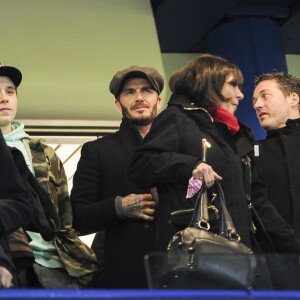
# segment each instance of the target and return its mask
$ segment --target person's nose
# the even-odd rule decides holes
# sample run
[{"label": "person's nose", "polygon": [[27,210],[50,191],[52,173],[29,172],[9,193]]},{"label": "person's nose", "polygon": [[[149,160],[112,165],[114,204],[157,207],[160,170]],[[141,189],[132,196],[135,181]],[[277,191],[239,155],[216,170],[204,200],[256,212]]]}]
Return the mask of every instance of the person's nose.
[{"label": "person's nose", "polygon": [[0,91],[0,102],[8,102],[8,100],[7,93],[5,91],[1,90]]},{"label": "person's nose", "polygon": [[241,88],[237,88],[237,95],[236,95],[238,100],[240,101],[241,100],[244,98],[244,95],[240,89]]},{"label": "person's nose", "polygon": [[137,90],[136,93],[136,101],[139,102],[144,101],[143,96],[141,90]]},{"label": "person's nose", "polygon": [[253,108],[257,111],[260,109],[264,106],[264,102],[259,98],[258,98],[254,101]]}]

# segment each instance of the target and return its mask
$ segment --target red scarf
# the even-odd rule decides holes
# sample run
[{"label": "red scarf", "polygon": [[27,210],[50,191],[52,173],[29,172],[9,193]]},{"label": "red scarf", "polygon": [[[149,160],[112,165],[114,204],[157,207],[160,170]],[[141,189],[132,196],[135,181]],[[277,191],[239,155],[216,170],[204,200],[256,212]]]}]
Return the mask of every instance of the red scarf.
[{"label": "red scarf", "polygon": [[238,123],[238,122],[237,118],[226,110],[218,106],[218,107],[215,113],[212,117],[213,117],[214,121],[223,123],[227,125],[233,134],[235,134],[239,131],[240,127]]}]

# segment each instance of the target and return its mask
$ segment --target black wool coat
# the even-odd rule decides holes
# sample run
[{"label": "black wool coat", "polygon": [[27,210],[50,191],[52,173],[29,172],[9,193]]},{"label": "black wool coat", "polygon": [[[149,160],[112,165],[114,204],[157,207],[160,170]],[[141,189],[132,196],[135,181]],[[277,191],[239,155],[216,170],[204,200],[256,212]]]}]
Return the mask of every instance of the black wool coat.
[{"label": "black wool coat", "polygon": [[259,156],[255,157],[259,177],[266,185],[268,189],[268,196],[270,200],[278,210],[278,211],[289,224],[295,229],[296,234],[300,239],[300,149],[300,119],[293,120],[288,120],[285,127],[273,130],[267,132],[267,136],[265,140],[260,141],[260,147]]},{"label": "black wool coat", "polygon": [[172,236],[178,229],[170,223],[170,215],[173,211],[195,207],[195,198],[186,199],[188,181],[192,174],[193,169],[201,162],[202,154],[202,139],[204,138],[212,145],[207,151],[206,161],[217,173],[223,177],[221,184],[225,196],[227,207],[242,241],[249,246],[251,245],[249,231],[250,220],[243,188],[243,172],[240,160],[231,134],[225,125],[213,122],[210,115],[204,110],[195,106],[186,97],[179,95],[172,95],[167,109],[160,113],[153,123],[150,131],[136,151],[130,169],[130,176],[137,185],[142,187],[157,186],[159,197],[159,204],[156,217],[156,250],[165,251],[168,243]]},{"label": "black wool coat", "polygon": [[[0,129],[0,265],[8,269],[14,276],[14,281],[15,279],[15,266],[14,266],[7,240],[7,235],[20,227],[25,226],[30,222],[32,213],[32,204],[26,190],[21,177],[14,162],[11,152],[4,139]],[[16,280],[13,286],[17,286]]]},{"label": "black wool coat", "polygon": [[0,232],[5,234],[10,233],[22,226],[27,225],[30,221],[32,214],[32,203],[27,193],[26,188],[19,173],[10,150],[5,141],[0,130],[0,207]]},{"label": "black wool coat", "polygon": [[116,196],[126,196],[133,193],[138,194],[149,193],[149,188],[139,188],[130,181],[128,175],[128,168],[133,152],[143,139],[134,125],[124,118],[119,131],[83,145],[79,162],[74,177],[71,199],[74,217],[73,222],[74,228],[82,234],[89,234],[105,229],[104,251],[105,257],[105,288],[147,288],[144,264],[144,254],[154,251],[154,227],[153,222],[149,222],[139,219],[122,219],[116,214],[115,201]]},{"label": "black wool coat", "polygon": [[[257,174],[257,167],[255,162],[254,147],[257,144],[254,138],[252,130],[239,122],[240,130],[234,136],[235,144],[243,166],[245,165],[245,158],[247,158],[251,168],[244,167],[243,175],[244,177],[245,192],[249,194],[247,203],[252,205],[252,207],[257,211],[250,210],[251,218],[255,228],[255,233],[251,232],[252,241],[261,249],[255,249],[265,253],[271,253],[275,251],[281,253],[300,253],[300,240],[296,237],[294,229],[285,221],[268,197],[267,188]],[[270,237],[271,243],[267,242]]]},{"label": "black wool coat", "polygon": [[[224,192],[227,207],[237,231],[241,237],[241,241],[252,248],[251,235],[252,222],[245,194],[243,172],[244,172],[241,160],[244,155],[252,151],[251,135],[246,132],[244,127],[234,138],[226,125],[212,121],[210,116],[204,109],[197,107],[188,99],[181,95],[172,95],[167,109],[160,113],[153,123],[150,131],[142,143],[135,152],[129,171],[131,178],[138,186],[143,187],[157,186],[159,197],[159,204],[156,214],[155,223],[157,227],[156,234],[156,250],[165,251],[172,236],[180,229],[170,223],[170,216],[173,211],[182,209],[193,208],[195,203],[195,197],[186,200],[188,181],[192,174],[193,169],[201,162],[202,154],[202,139],[204,138],[212,145],[207,151],[207,157],[206,162],[223,178],[220,182]],[[267,219],[268,230],[275,232],[278,227],[272,228],[272,221],[280,219],[280,217],[273,207],[266,200],[265,187],[259,187],[259,182],[253,181],[252,200],[259,213]],[[293,236],[293,230],[281,220],[284,226],[283,235],[275,234],[277,239],[278,235],[284,240]],[[291,246],[293,251],[298,248],[293,242]]]}]

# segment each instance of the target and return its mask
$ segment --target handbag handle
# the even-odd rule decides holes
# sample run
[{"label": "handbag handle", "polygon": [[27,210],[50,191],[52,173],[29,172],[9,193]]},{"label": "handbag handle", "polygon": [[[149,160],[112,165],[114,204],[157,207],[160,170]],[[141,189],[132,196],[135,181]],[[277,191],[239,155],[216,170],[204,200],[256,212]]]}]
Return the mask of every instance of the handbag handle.
[{"label": "handbag handle", "polygon": [[[192,218],[190,222],[189,226],[209,230],[210,228],[208,208],[208,199],[207,188],[204,181],[197,195],[196,202]],[[221,215],[219,221],[219,234],[232,240],[240,241],[240,237],[235,228],[233,222],[229,213],[226,207],[224,194],[219,182],[215,181],[213,187],[216,188],[219,199],[220,206],[219,209]],[[211,146],[204,137],[202,140],[202,161],[206,162],[207,153],[207,149],[211,147]]]},{"label": "handbag handle", "polygon": [[[216,180],[212,188],[215,188],[218,196],[219,202],[220,207],[219,208],[220,213],[219,224],[220,231],[219,234],[232,240],[239,241],[240,237],[235,228],[231,217],[228,211],[225,203],[225,199],[223,191],[219,182]],[[191,227],[197,227],[201,229],[209,230],[210,228],[208,208],[208,194],[206,185],[202,184],[200,191],[198,192],[195,206],[192,218],[189,225]]]}]

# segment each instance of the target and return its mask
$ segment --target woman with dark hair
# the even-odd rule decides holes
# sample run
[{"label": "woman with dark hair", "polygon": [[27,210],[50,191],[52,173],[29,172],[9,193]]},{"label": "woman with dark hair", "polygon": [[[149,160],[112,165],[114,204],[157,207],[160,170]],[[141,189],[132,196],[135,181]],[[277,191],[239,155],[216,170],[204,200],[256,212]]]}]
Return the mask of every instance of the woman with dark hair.
[{"label": "woman with dark hair", "polygon": [[[243,243],[255,250],[259,249],[265,252],[272,251],[264,245],[265,238],[260,239],[261,228],[253,226],[252,217],[248,205],[252,202],[262,220],[265,227],[277,251],[282,252],[299,252],[299,241],[295,238],[293,229],[287,225],[267,199],[265,187],[257,180],[254,166],[251,162],[254,142],[252,131],[237,120],[234,114],[240,102],[244,96],[241,90],[243,82],[243,75],[237,66],[222,58],[208,54],[202,54],[185,65],[171,76],[169,83],[172,94],[166,109],[158,115],[153,124],[151,130],[135,153],[130,169],[130,175],[135,184],[141,187],[149,187],[156,186],[159,194],[159,204],[156,210],[155,220],[156,224],[156,250],[165,251],[172,236],[188,224],[183,224],[181,229],[170,222],[171,212],[179,210],[193,208],[195,203],[195,193],[191,193],[191,188],[195,185],[199,187],[203,182],[210,188],[216,179],[221,183],[224,193],[227,207]],[[202,161],[202,141],[207,142],[206,162]]]}]

